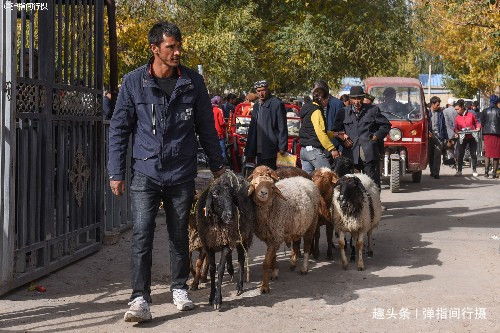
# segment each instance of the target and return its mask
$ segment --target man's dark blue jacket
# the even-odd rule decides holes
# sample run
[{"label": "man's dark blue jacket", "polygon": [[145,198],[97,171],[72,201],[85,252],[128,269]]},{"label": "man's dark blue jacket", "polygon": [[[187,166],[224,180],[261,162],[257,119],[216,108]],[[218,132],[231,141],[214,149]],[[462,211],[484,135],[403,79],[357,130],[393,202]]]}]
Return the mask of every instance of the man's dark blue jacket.
[{"label": "man's dark blue jacket", "polygon": [[343,102],[339,99],[335,97],[330,95],[328,101],[325,118],[326,118],[326,123],[327,121],[326,127],[328,131],[333,131],[334,126],[337,113],[341,110],[344,106]]},{"label": "man's dark blue jacket", "polygon": [[178,67],[179,78],[169,100],[150,73],[151,62],[123,76],[123,81],[109,128],[109,149],[108,172],[111,180],[123,180],[126,172],[126,154],[130,135],[132,135],[132,169],[152,178],[161,185],[174,185],[193,180],[197,172],[197,141],[196,134],[198,134],[200,143],[208,156],[210,168],[215,171],[224,166],[214,123],[212,108],[206,87],[202,76],[190,69],[183,66]]}]

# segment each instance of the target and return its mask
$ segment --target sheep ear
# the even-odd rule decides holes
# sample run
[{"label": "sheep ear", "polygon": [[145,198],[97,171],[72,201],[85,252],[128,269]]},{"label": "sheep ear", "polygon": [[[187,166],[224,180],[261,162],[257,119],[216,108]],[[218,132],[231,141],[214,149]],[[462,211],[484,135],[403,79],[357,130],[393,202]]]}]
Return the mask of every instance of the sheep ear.
[{"label": "sheep ear", "polygon": [[253,173],[251,174],[247,177],[247,181],[252,181],[253,179]]},{"label": "sheep ear", "polygon": [[273,186],[273,190],[276,195],[282,199],[286,201],[287,200],[283,195],[281,191],[275,186]]},{"label": "sheep ear", "polygon": [[253,184],[250,184],[248,190],[248,196],[252,195],[253,191],[254,193],[255,188]]},{"label": "sheep ear", "polygon": [[338,183],[339,178],[335,173],[333,173],[331,179],[332,185],[336,185],[337,181]]},{"label": "sheep ear", "polygon": [[275,181],[279,181],[280,179],[276,172],[277,171],[271,170],[270,177]]}]

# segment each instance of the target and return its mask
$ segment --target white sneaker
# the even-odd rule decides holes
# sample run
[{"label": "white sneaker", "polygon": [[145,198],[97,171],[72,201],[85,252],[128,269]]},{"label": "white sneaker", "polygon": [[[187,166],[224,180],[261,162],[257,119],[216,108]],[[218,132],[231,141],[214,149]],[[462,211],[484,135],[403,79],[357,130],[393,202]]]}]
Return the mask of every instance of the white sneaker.
[{"label": "white sneaker", "polygon": [[142,296],[136,298],[127,304],[131,306],[125,314],[123,319],[127,322],[141,322],[151,320],[152,316],[150,310],[149,305]]},{"label": "white sneaker", "polygon": [[182,311],[186,311],[194,309],[194,303],[189,299],[188,295],[187,290],[183,289],[173,289],[173,303],[176,305],[177,309]]},{"label": "white sneaker", "polygon": [[478,177],[478,173],[477,172],[473,172],[472,176],[473,174],[473,177]]}]

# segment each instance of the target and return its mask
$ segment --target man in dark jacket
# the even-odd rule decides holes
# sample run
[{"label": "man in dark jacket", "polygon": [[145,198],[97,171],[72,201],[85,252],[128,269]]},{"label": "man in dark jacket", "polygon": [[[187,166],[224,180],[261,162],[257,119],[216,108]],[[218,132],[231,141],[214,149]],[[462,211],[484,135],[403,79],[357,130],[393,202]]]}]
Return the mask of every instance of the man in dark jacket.
[{"label": "man in dark jacket", "polygon": [[165,209],[170,251],[171,289],[173,293],[173,301],[179,310],[189,310],[195,307],[188,297],[186,282],[189,274],[188,217],[194,194],[194,181],[197,171],[197,152],[196,133],[209,159],[210,168],[216,177],[225,171],[215,128],[211,104],[203,78],[193,70],[180,65],[181,33],[176,25],[162,21],[153,26],[148,36],[150,46],[153,56],[149,63],[125,75],[110,124],[108,170],[112,192],[116,195],[121,195],[125,192],[126,154],[130,135],[132,135],[132,162],[133,176],[130,187],[133,226],[132,245],[132,290],[130,308],[125,314],[125,321],[138,322],[150,319],[152,250],[156,217],[161,200]]},{"label": "man in dark jacket", "polygon": [[343,155],[352,159],[357,169],[362,171],[375,181],[380,189],[380,168],[379,163],[380,155],[380,151],[379,147],[380,143],[388,133],[391,127],[389,120],[381,114],[380,109],[376,106],[368,106],[362,103],[365,94],[362,86],[352,86],[349,92],[350,105],[344,108],[341,117],[337,116],[333,131],[345,133],[339,136],[341,140],[352,139],[352,147],[343,150]]},{"label": "man in dark jacket", "polygon": [[440,174],[441,159],[443,147],[448,137],[445,119],[444,115],[440,106],[441,99],[434,95],[430,100],[430,111],[429,116],[430,120],[429,133],[429,165],[431,176],[436,179],[440,179],[439,172]]},{"label": "man in dark jacket", "polygon": [[326,131],[332,131],[337,113],[344,107],[344,103],[339,99],[333,96],[329,92],[329,87],[325,80],[319,80],[315,82],[314,87],[319,89],[320,88],[326,90],[328,93],[328,99],[326,109],[325,108],[323,113],[326,120]]},{"label": "man in dark jacket", "polygon": [[256,157],[256,165],[266,165],[276,170],[276,165],[277,153],[283,154],[287,149],[288,130],[287,126],[286,111],[284,105],[281,100],[276,97],[271,95],[266,81],[259,81],[254,84],[259,100],[254,105],[248,133],[245,155],[249,161]]}]

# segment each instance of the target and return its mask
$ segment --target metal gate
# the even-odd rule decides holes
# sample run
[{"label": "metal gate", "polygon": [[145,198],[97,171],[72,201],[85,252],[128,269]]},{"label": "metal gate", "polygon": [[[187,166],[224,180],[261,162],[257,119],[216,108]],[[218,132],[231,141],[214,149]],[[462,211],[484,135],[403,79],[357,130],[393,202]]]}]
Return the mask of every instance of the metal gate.
[{"label": "metal gate", "polygon": [[1,213],[0,246],[1,251],[0,294],[39,277],[93,252],[99,248],[103,234],[105,142],[102,118],[103,36],[103,0],[52,0],[36,1],[24,0],[10,1],[0,0],[2,13],[0,23],[1,85],[0,104],[2,108],[0,132],[1,181],[0,206]]}]

